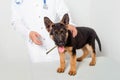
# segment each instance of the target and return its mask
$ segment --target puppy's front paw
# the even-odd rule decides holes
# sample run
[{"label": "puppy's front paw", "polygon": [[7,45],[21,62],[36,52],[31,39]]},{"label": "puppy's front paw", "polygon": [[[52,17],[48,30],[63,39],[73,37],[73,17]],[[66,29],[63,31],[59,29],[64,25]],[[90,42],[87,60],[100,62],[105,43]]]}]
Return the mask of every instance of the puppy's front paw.
[{"label": "puppy's front paw", "polygon": [[95,66],[96,62],[93,61],[92,63],[91,61],[89,65],[91,66]]},{"label": "puppy's front paw", "polygon": [[68,74],[72,76],[76,75],[76,71],[70,70]]},{"label": "puppy's front paw", "polygon": [[58,68],[57,71],[59,73],[63,73],[65,69],[63,68]]}]

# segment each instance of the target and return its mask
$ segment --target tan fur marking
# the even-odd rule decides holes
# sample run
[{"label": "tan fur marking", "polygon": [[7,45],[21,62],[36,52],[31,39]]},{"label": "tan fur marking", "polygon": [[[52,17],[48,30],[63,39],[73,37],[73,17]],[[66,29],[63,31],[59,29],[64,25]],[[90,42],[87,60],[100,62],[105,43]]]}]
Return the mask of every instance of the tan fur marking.
[{"label": "tan fur marking", "polygon": [[64,40],[67,40],[68,36],[68,31],[66,34],[66,39]]},{"label": "tan fur marking", "polygon": [[96,63],[96,53],[93,52],[93,50],[92,46],[91,46],[87,44],[86,46],[87,48],[90,52],[92,60],[91,61],[89,65],[92,66],[94,66]]},{"label": "tan fur marking", "polygon": [[77,58],[77,61],[82,61],[89,53],[88,49],[86,47],[86,46],[82,48],[83,52],[83,55],[81,57]]},{"label": "tan fur marking", "polygon": [[46,28],[48,32],[50,32],[52,28],[53,23],[51,23],[50,26],[50,28]]},{"label": "tan fur marking", "polygon": [[61,20],[59,23],[65,25]]},{"label": "tan fur marking", "polygon": [[59,53],[60,59],[60,66],[57,70],[57,72],[61,73],[64,72],[65,68],[65,53]]},{"label": "tan fur marking", "polygon": [[66,47],[65,50],[71,53],[70,54],[70,56],[73,48],[74,47]]},{"label": "tan fur marking", "polygon": [[66,49],[68,52],[70,56],[70,67],[71,65],[70,70],[68,74],[71,75],[75,75],[76,73],[76,55],[73,55],[72,51],[73,47],[66,47]]},{"label": "tan fur marking", "polygon": [[89,52],[91,53],[93,51],[92,47],[88,44],[85,45]]},{"label": "tan fur marking", "polygon": [[92,66],[94,66],[96,63],[96,53],[92,53],[91,55],[92,59],[89,65]]},{"label": "tan fur marking", "polygon": [[[69,73],[71,75],[75,75],[76,73],[76,55],[70,55],[70,67],[71,65]],[[72,53],[71,52],[71,54],[72,54]]]}]

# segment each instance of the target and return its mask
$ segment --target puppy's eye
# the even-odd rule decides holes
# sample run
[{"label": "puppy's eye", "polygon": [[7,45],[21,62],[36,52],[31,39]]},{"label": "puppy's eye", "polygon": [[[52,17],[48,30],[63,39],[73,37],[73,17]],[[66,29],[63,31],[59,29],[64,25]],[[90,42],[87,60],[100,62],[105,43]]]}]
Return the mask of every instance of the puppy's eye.
[{"label": "puppy's eye", "polygon": [[58,34],[58,31],[56,30],[53,32],[56,34]]},{"label": "puppy's eye", "polygon": [[65,31],[61,30],[60,33],[63,33]]},{"label": "puppy's eye", "polygon": [[55,24],[50,25],[53,27],[55,27]]},{"label": "puppy's eye", "polygon": [[60,30],[61,35],[63,33],[65,33],[65,30]]}]

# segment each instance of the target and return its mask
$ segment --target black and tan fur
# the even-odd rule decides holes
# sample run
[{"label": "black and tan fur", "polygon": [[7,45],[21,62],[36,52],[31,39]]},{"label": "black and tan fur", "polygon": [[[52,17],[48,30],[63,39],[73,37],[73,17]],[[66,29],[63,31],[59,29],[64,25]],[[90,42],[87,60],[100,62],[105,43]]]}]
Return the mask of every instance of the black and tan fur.
[{"label": "black and tan fur", "polygon": [[[53,23],[48,17],[44,17],[44,22],[47,30],[50,34],[51,37],[54,41],[55,43],[58,47],[62,47],[61,46],[65,48],[64,52],[60,52],[59,50],[60,60],[60,66],[57,70],[57,72],[61,73],[64,72],[65,68],[65,53],[67,50],[70,55],[70,66],[71,66],[70,68],[69,75],[75,75],[76,73],[76,60],[78,61],[82,61],[89,53],[91,53],[92,61],[91,59],[90,66],[94,66],[96,63],[96,58],[95,43],[95,39],[96,39],[99,45],[100,50],[101,52],[101,44],[99,39],[96,33],[93,29],[86,27],[76,27],[78,33],[77,34],[74,38],[72,35],[72,33],[69,29],[68,31],[69,18],[68,14],[65,14],[62,19],[59,23]],[[76,49],[82,49],[83,51],[83,55],[80,57],[76,59],[76,53]]]}]

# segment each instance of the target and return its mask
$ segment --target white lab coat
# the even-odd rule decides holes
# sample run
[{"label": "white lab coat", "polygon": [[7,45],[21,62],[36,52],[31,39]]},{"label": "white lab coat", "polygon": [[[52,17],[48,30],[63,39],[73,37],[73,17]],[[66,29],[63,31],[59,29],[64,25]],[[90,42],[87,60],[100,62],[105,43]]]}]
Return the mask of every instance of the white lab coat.
[{"label": "white lab coat", "polygon": [[[53,22],[57,22],[57,20],[61,19],[65,13],[69,13],[69,12],[63,0],[46,0],[46,3],[48,7],[48,9],[43,9],[44,2],[42,1],[44,0],[12,0],[12,23],[11,23],[14,29],[19,32],[23,35],[25,40],[26,40],[30,57],[31,61],[34,62],[41,62],[48,61],[59,60],[59,55],[57,49],[55,49],[50,53],[47,55],[46,56],[46,51],[50,50],[50,49],[56,45],[54,43],[49,36],[49,34],[46,29],[44,23],[44,17],[46,16],[50,18]],[[34,44],[29,38],[29,32],[31,31],[35,31],[39,33],[42,37],[43,45],[41,46]]]}]

